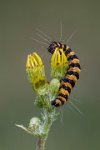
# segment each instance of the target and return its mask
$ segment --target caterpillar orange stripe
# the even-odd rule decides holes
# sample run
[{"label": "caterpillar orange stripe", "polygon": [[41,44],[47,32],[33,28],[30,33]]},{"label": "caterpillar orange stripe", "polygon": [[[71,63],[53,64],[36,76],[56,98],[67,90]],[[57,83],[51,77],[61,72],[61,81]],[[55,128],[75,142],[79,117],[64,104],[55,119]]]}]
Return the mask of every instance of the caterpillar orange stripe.
[{"label": "caterpillar orange stripe", "polygon": [[58,96],[52,101],[52,105],[56,107],[62,106],[64,104],[68,101],[68,97],[71,92],[72,88],[74,87],[76,82],[79,78],[79,74],[81,70],[81,69],[78,57],[76,55],[68,46],[65,45],[67,44],[63,44],[59,42],[55,42],[55,41],[53,42],[49,45],[48,50],[51,54],[53,54],[56,48],[63,49],[64,52],[67,58],[68,62],[68,67],[66,71],[65,76],[63,78],[62,80],[61,78],[60,85],[58,92]]}]

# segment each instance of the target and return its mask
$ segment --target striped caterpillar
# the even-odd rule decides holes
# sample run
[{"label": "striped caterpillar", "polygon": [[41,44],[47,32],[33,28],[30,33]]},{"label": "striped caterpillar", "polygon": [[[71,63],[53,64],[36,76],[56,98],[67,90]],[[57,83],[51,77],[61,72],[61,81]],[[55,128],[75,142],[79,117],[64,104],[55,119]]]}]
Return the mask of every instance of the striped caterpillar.
[{"label": "striped caterpillar", "polygon": [[53,54],[55,50],[55,48],[63,49],[64,52],[67,58],[68,62],[68,67],[64,76],[61,80],[60,82],[60,86],[58,92],[58,96],[51,102],[53,106],[57,107],[61,106],[67,102],[68,101],[68,97],[71,92],[72,88],[74,87],[76,82],[79,78],[79,74],[81,70],[81,69],[78,57],[75,54],[68,46],[65,45],[67,44],[63,44],[59,42],[55,42],[55,41],[53,42],[49,45],[48,50],[51,54]]}]

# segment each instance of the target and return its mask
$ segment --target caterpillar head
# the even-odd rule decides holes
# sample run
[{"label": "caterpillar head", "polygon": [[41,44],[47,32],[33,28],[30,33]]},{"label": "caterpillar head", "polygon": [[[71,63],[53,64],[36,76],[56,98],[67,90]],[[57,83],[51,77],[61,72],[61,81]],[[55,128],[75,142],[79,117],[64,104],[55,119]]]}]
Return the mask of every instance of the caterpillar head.
[{"label": "caterpillar head", "polygon": [[55,48],[59,47],[59,49],[61,44],[58,42],[53,41],[53,43],[52,41],[48,48],[48,50],[52,55],[54,53],[55,49]]}]

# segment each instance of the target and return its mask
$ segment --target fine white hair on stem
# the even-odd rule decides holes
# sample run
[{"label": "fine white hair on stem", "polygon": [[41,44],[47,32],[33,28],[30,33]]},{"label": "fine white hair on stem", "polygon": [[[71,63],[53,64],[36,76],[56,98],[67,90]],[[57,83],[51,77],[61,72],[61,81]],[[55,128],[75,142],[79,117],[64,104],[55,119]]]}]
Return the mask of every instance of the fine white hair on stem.
[{"label": "fine white hair on stem", "polygon": [[59,41],[63,40],[62,39],[62,22],[60,20],[60,37]]}]

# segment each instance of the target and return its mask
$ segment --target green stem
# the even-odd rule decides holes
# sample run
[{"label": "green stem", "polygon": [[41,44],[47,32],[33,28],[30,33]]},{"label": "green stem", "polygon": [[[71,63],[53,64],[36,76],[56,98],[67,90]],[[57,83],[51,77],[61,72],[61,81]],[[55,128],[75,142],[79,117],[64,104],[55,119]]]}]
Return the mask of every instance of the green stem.
[{"label": "green stem", "polygon": [[44,111],[45,119],[44,119],[42,131],[41,136],[38,138],[36,146],[36,150],[44,150],[45,149],[45,145],[48,135],[48,134],[50,130],[50,128],[54,120],[55,114],[55,110],[51,111],[53,112],[49,112],[45,110]]},{"label": "green stem", "polygon": [[37,141],[36,148],[36,150],[44,150],[45,146],[46,139],[41,137],[39,137]]},{"label": "green stem", "polygon": [[38,138],[37,141],[36,146],[36,150],[39,150],[40,148],[41,142],[41,138]]}]

